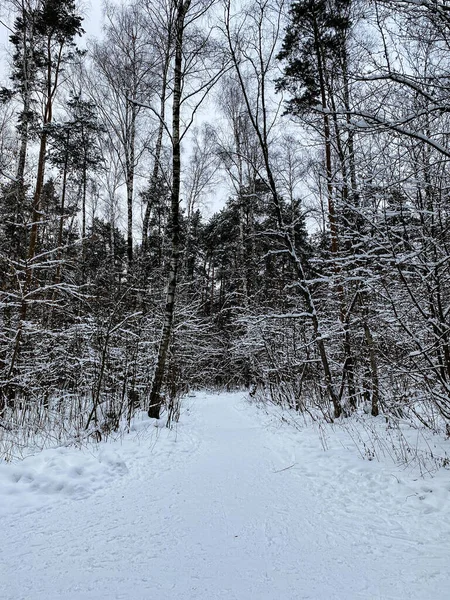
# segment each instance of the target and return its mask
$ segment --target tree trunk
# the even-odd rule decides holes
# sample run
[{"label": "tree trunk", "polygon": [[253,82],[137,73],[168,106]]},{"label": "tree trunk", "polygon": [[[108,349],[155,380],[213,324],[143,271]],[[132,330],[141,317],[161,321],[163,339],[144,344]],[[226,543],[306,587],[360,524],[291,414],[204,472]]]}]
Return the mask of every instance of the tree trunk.
[{"label": "tree trunk", "polygon": [[[62,253],[64,226],[64,217],[67,184],[68,162],[68,152],[66,151],[63,170],[63,176],[61,198],[61,213],[59,221],[57,247],[56,257],[57,263],[54,281],[54,285],[59,285],[61,281],[62,269],[61,260],[62,262]],[[51,322],[54,314],[54,304],[56,300],[57,292],[54,288],[51,298],[52,302],[51,310],[49,316],[49,322]],[[68,134],[67,140],[68,142],[69,135]]]},{"label": "tree trunk", "polygon": [[378,416],[379,412],[379,386],[378,365],[374,342],[368,319],[368,309],[366,301],[365,294],[361,293],[360,296],[360,301],[363,312],[363,327],[365,340],[367,347],[369,356],[371,380],[371,412],[372,416]]},{"label": "tree trunk", "polygon": [[167,54],[166,52],[161,88],[161,95],[160,110],[158,132],[155,148],[154,162],[153,169],[150,181],[150,196],[147,203],[144,216],[143,224],[142,241],[143,251],[146,252],[148,248],[148,234],[151,209],[156,198],[158,181],[160,166],[164,128],[165,113],[167,89],[167,80],[170,58],[170,38],[167,45]]},{"label": "tree trunk", "polygon": [[127,201],[127,252],[128,268],[132,264],[133,258],[133,204],[134,186],[135,164],[135,148],[136,126],[136,104],[130,103],[131,119],[129,135],[129,142],[127,150],[126,163],[126,179]]},{"label": "tree trunk", "polygon": [[169,269],[164,322],[150,397],[148,413],[149,418],[159,418],[163,399],[161,393],[162,384],[165,376],[167,355],[170,343],[173,321],[177,287],[177,279],[180,251],[180,226],[179,213],[181,166],[180,139],[180,124],[181,94],[183,74],[182,70],[184,22],[191,0],[186,0],[179,4],[175,26],[176,28],[173,102],[172,113],[172,141],[173,153],[172,160],[173,178],[171,196],[171,218],[172,252]]}]

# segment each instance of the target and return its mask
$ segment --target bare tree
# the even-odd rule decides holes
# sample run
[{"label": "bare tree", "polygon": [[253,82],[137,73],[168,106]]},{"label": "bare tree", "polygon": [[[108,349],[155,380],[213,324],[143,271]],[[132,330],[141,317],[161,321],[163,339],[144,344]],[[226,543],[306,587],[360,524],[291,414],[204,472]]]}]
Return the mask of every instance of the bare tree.
[{"label": "bare tree", "polygon": [[111,146],[117,154],[121,164],[126,191],[127,219],[127,255],[129,266],[133,260],[133,238],[134,216],[133,208],[135,192],[136,170],[146,150],[151,134],[148,123],[139,103],[148,102],[153,93],[155,61],[153,43],[147,30],[145,13],[138,3],[116,5],[110,2],[105,4],[105,17],[104,38],[92,44],[92,68],[83,74],[86,80],[85,93],[89,94],[98,106],[106,130],[115,142]]}]

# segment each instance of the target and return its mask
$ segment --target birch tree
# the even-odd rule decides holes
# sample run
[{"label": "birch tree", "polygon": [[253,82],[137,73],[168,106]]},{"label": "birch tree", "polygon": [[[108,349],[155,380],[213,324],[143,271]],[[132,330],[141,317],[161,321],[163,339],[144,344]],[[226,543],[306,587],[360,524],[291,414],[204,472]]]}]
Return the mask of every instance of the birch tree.
[{"label": "birch tree", "polygon": [[170,205],[171,251],[163,327],[150,395],[148,413],[150,417],[159,418],[163,397],[161,393],[166,369],[167,358],[173,325],[180,257],[180,189],[182,172],[181,167],[181,143],[194,121],[196,114],[212,88],[223,73],[224,67],[223,57],[211,34],[204,35],[197,27],[213,5],[212,1],[172,0],[175,12],[173,35],[174,50],[173,57],[172,119],[170,129],[170,139],[172,151],[172,179]]},{"label": "birch tree", "polygon": [[85,93],[89,93],[99,109],[105,129],[112,139],[111,147],[116,152],[122,168],[126,194],[127,250],[128,266],[133,262],[134,242],[133,230],[135,226],[134,208],[136,177],[136,170],[143,159],[151,133],[140,103],[147,102],[154,92],[153,74],[155,70],[153,44],[146,26],[145,14],[141,6],[136,3],[128,4],[115,4],[111,2],[105,4],[105,17],[104,38],[92,44],[92,67],[83,74],[87,82]]}]

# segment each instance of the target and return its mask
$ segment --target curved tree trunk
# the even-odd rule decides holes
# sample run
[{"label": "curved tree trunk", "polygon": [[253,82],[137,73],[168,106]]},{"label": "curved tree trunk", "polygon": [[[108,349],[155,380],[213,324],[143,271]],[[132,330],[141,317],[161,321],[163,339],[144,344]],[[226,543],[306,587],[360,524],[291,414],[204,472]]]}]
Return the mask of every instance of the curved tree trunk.
[{"label": "curved tree trunk", "polygon": [[[314,340],[321,362],[324,374],[326,392],[333,409],[335,418],[339,418],[342,413],[342,406],[333,379],[333,375],[313,296],[307,279],[303,261],[297,253],[294,241],[284,223],[281,205],[281,201],[271,164],[269,150],[267,106],[265,97],[266,71],[263,63],[261,63],[261,76],[259,92],[261,100],[261,125],[258,121],[252,108],[240,67],[239,58],[233,43],[230,26],[231,4],[229,0],[227,5],[225,26],[228,40],[230,55],[243,95],[249,119],[254,130],[261,148],[268,185],[272,198],[279,230],[290,260],[296,272],[298,288],[304,300],[311,320],[314,336]],[[330,213],[330,228],[332,235],[333,244],[337,244],[337,235],[333,218],[334,212],[334,206],[332,203],[329,207]],[[328,180],[328,188],[329,200],[332,200],[331,194],[332,190],[330,177]],[[262,61],[262,51],[260,47],[260,57]]]}]

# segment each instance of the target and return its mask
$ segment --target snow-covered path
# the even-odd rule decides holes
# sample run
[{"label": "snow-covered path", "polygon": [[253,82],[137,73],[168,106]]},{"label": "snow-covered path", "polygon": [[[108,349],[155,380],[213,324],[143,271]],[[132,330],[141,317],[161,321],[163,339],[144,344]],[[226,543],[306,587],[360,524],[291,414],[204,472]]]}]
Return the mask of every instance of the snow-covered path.
[{"label": "snow-covered path", "polygon": [[128,473],[117,460],[117,473],[94,492],[78,499],[70,494],[39,495],[40,500],[15,506],[13,501],[3,507],[0,535],[0,600],[331,600],[415,600],[450,600],[450,525],[448,501],[430,511],[407,499],[405,489],[382,466],[356,459],[343,464],[329,452],[323,452],[316,434],[286,433],[269,426],[257,409],[245,404],[241,394],[197,395],[176,431],[156,430],[160,438],[155,442],[155,434],[129,436],[113,448],[128,467]]}]

